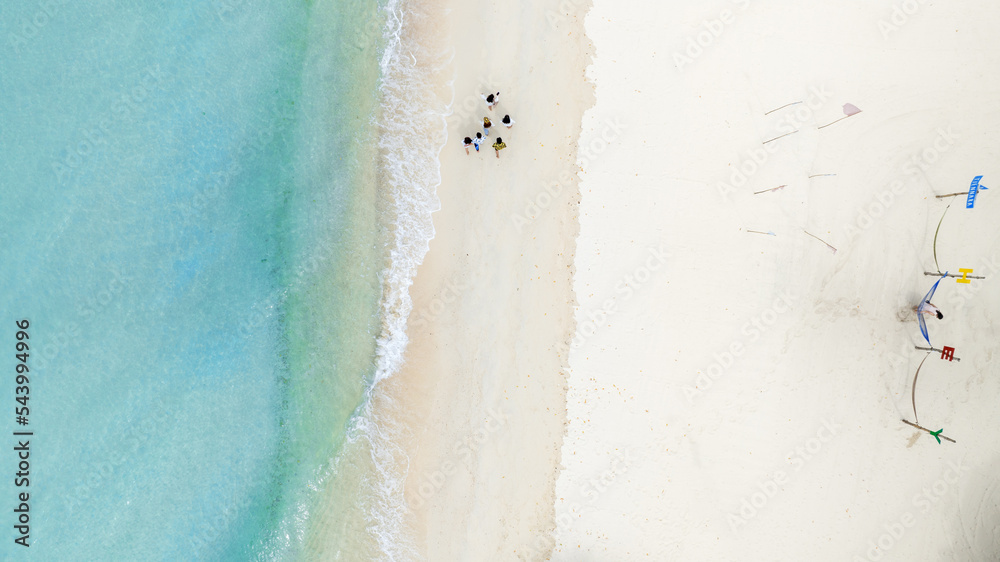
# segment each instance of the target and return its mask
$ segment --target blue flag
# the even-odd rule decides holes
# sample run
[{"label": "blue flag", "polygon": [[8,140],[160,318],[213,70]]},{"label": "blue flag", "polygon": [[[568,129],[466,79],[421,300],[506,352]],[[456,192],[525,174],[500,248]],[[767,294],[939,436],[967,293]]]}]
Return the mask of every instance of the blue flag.
[{"label": "blue flag", "polygon": [[[968,195],[967,199],[966,208],[971,209],[974,205],[976,197],[980,188],[979,183],[983,176],[980,175],[975,177],[972,181]],[[986,189],[984,186],[982,189]]]}]

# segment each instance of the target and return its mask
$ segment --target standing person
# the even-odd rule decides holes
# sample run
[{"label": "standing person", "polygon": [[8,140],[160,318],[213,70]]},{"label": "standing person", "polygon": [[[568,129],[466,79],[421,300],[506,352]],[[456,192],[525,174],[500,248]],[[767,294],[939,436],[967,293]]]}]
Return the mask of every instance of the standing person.
[{"label": "standing person", "polygon": [[496,152],[496,156],[499,160],[499,151],[506,148],[506,144],[503,142],[501,137],[497,137],[496,141],[492,145]]},{"label": "standing person", "polygon": [[492,111],[493,107],[498,104],[500,92],[496,92],[495,94],[481,95],[486,103],[488,110]]},{"label": "standing person", "polygon": [[509,129],[511,128],[515,121],[511,120],[510,116],[505,114],[505,115],[502,119],[502,123]]},{"label": "standing person", "polygon": [[[463,146],[467,155],[469,155],[470,154],[469,149],[473,142],[471,138],[467,136],[467,137],[464,138],[463,142]],[[476,147],[477,151],[478,151],[478,146]]]},{"label": "standing person", "polygon": [[489,137],[489,130],[492,125],[491,121],[488,117],[484,117],[483,120],[484,135]]},{"label": "standing person", "polygon": [[472,140],[473,143],[477,152],[479,152],[481,143],[485,140],[482,135],[482,134],[477,132],[476,134],[476,138]]}]

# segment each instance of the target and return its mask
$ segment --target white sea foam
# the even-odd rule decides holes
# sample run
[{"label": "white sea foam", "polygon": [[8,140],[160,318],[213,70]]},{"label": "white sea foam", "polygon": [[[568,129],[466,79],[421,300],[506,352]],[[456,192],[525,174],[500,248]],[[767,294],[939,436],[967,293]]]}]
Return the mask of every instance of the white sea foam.
[{"label": "white sea foam", "polygon": [[369,484],[371,495],[366,515],[384,560],[420,560],[405,521],[408,508],[403,494],[408,459],[399,444],[400,431],[384,416],[374,417],[373,395],[380,382],[396,374],[403,363],[407,342],[406,325],[412,306],[409,290],[418,267],[425,257],[434,234],[432,213],[441,207],[435,190],[441,181],[439,154],[447,139],[446,118],[452,100],[441,100],[433,84],[446,63],[432,45],[420,43],[411,26],[419,26],[427,16],[412,9],[410,4],[401,0],[390,0],[386,6],[385,46],[380,62],[381,77],[380,92],[381,114],[379,123],[380,189],[385,195],[392,221],[389,245],[389,262],[382,274],[381,330],[377,342],[375,372],[370,393],[348,432],[348,439],[366,441],[375,471]]},{"label": "white sea foam", "polygon": [[[343,472],[360,471],[359,497],[368,536],[364,538],[337,536],[336,550],[388,561],[422,560],[407,524],[408,507],[403,493],[409,461],[399,439],[403,432],[386,413],[394,410],[389,397],[380,391],[383,384],[401,369],[407,344],[406,324],[413,305],[408,290],[434,236],[432,213],[441,207],[435,191],[441,180],[439,155],[447,139],[446,119],[453,99],[443,99],[441,84],[447,85],[445,96],[453,98],[449,83],[440,73],[451,61],[430,44],[421,43],[414,30],[427,22],[427,15],[416,10],[407,0],[387,0],[383,8],[383,50],[380,57],[379,112],[376,123],[378,156],[377,169],[378,189],[384,215],[382,223],[388,227],[386,267],[379,273],[382,292],[380,307],[381,327],[376,344],[375,371],[365,396],[348,423],[345,446],[324,466],[318,468],[306,486],[317,493]],[[311,514],[303,502],[292,521],[285,521],[278,533],[274,551],[301,551],[310,547],[300,532],[311,517],[335,523],[346,514],[324,508]],[[371,541],[375,542],[376,555],[371,554]]]},{"label": "white sea foam", "polygon": [[408,9],[406,2],[391,0],[387,6],[386,46],[381,59],[381,118],[379,124],[380,186],[390,202],[393,221],[389,253],[390,261],[383,273],[382,330],[378,340],[375,383],[394,374],[402,364],[407,341],[406,322],[412,307],[409,289],[418,266],[422,262],[434,233],[431,214],[441,207],[435,190],[441,181],[439,157],[446,131],[446,103],[437,98],[429,81],[438,69],[433,61],[438,56],[406,35],[404,25],[423,16]]}]

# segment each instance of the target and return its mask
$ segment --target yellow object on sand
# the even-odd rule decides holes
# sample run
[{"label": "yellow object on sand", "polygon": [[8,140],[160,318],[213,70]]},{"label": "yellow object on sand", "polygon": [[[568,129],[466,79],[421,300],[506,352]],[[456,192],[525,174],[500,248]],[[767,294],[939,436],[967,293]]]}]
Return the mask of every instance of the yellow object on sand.
[{"label": "yellow object on sand", "polygon": [[493,143],[492,147],[498,151],[503,149],[506,148],[506,144],[503,142],[499,142],[499,141]]}]

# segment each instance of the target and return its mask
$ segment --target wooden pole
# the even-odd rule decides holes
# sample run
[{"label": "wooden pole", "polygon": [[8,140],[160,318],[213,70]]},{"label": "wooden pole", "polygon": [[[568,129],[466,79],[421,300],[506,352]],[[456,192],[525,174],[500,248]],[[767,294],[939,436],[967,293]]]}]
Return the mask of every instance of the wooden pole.
[{"label": "wooden pole", "polygon": [[837,252],[837,249],[828,243],[816,236],[812,234],[807,231],[803,230],[803,232],[812,237],[818,240],[823,243],[835,253]]},{"label": "wooden pole", "polygon": [[796,130],[774,138],[768,140],[763,142],[762,144],[766,144],[775,140],[777,140],[784,137],[799,131]]},{"label": "wooden pole", "polygon": [[[953,278],[962,278],[963,275],[938,272],[925,272],[923,273],[927,276],[945,276]],[[974,279],[984,279],[987,277],[981,276],[966,275],[965,278]]]},{"label": "wooden pole", "polygon": [[[925,347],[915,346],[915,349],[919,350],[936,352],[941,354],[944,350],[934,348],[932,347]],[[955,357],[951,358],[955,361],[960,361],[960,358]],[[916,381],[916,377],[915,376],[914,382]]]},{"label": "wooden pole", "polygon": [[764,114],[765,116],[769,114],[789,106],[797,104],[802,103],[801,101],[796,101],[798,102],[793,102],[786,104],[782,106],[769,111]]},{"label": "wooden pole", "polygon": [[856,114],[857,113],[852,113],[852,114],[844,116],[832,122],[822,126],[817,127],[817,129],[821,129],[827,127],[840,121],[848,118]]},{"label": "wooden pole", "polygon": [[[911,426],[924,431],[930,434],[934,433],[930,430],[917,424],[910,422],[904,419],[901,420],[901,421]],[[942,434],[937,435],[942,439],[944,439],[953,443],[958,443],[953,439],[948,437]]]},{"label": "wooden pole", "polygon": [[926,361],[930,354],[926,354],[924,358],[916,370],[912,386],[911,395],[912,404],[916,423],[919,422],[916,410],[915,403],[915,393],[917,378],[924,362]]},{"label": "wooden pole", "polygon": [[783,185],[768,189],[759,191],[753,193],[754,195],[767,192],[778,190],[783,188],[787,186],[787,184],[783,184]]}]

